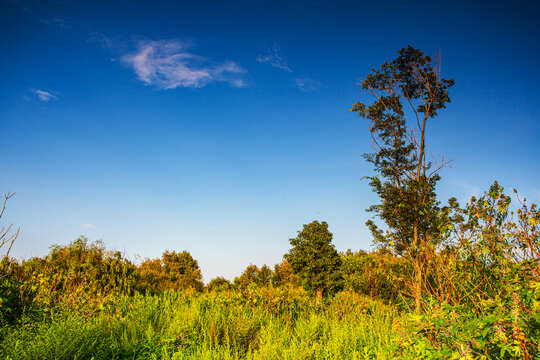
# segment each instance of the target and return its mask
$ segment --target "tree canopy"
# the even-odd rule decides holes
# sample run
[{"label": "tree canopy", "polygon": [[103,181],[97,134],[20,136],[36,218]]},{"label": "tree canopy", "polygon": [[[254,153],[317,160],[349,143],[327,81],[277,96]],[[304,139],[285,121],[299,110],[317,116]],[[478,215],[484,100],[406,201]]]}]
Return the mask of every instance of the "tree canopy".
[{"label": "tree canopy", "polygon": [[155,292],[167,289],[185,289],[190,288],[201,291],[203,287],[202,279],[202,275],[197,262],[188,251],[179,252],[171,251],[173,252],[165,251],[162,255],[162,259],[146,259],[138,268],[138,273],[140,277],[141,287],[148,291]]},{"label": "tree canopy", "polygon": [[314,290],[325,293],[338,290],[342,285],[341,275],[339,271],[341,264],[341,259],[331,242],[333,237],[332,233],[328,231],[328,224],[325,222],[314,221],[309,224],[303,226],[303,230],[299,231],[297,237],[289,240],[292,247],[284,257],[298,276],[303,286],[308,290]]}]

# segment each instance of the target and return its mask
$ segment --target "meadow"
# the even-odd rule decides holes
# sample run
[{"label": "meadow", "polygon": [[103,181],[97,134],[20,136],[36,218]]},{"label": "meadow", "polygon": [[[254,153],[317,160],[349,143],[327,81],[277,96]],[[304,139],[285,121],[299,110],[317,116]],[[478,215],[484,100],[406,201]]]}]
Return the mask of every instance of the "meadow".
[{"label": "meadow", "polygon": [[[383,250],[337,253],[340,266],[330,278],[337,282],[322,292],[306,283],[306,273],[298,272],[286,259],[295,260],[291,255],[273,269],[251,265],[232,282],[219,277],[203,285],[197,262],[187,251],[179,253],[166,251],[160,259],[148,259],[137,265],[132,263],[118,252],[108,251],[103,244],[82,237],[65,246],[54,245],[47,256],[18,262],[7,257],[3,259],[0,291],[0,359],[386,359],[390,358],[477,359],[538,359],[540,326],[539,231],[540,215],[535,206],[522,205],[514,218],[509,210],[510,202],[496,183],[486,195],[467,207],[471,219],[482,220],[472,227],[463,225],[460,242],[430,254],[422,288],[421,309],[415,309],[415,272],[410,260]],[[308,235],[299,231],[299,238]]]},{"label": "meadow", "polygon": [[249,292],[228,291],[220,293],[165,292],[157,295],[125,297],[115,297],[91,313],[86,309],[77,311],[57,308],[40,321],[25,320],[15,327],[3,327],[0,351],[4,359],[315,359],[389,358],[395,351],[395,341],[399,333],[395,325],[400,317],[395,309],[353,293],[342,293],[319,307],[304,293],[268,289],[264,291],[254,288]]}]

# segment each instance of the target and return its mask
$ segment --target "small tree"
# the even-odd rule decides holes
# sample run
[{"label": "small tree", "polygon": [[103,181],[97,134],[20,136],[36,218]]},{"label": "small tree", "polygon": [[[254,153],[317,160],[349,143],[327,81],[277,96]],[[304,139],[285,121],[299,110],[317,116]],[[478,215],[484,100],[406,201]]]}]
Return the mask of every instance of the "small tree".
[{"label": "small tree", "polygon": [[243,272],[240,276],[234,279],[234,284],[237,288],[244,289],[251,284],[255,284],[259,286],[269,286],[273,275],[273,271],[266,265],[264,265],[259,269],[256,265],[250,264]]},{"label": "small tree", "polygon": [[206,287],[209,292],[215,291],[217,292],[229,290],[233,287],[232,286],[231,282],[223,277],[216,277],[210,281]]},{"label": "small tree", "polygon": [[342,265],[341,270],[344,281],[344,287],[351,290],[368,295],[373,298],[378,298],[387,301],[393,301],[397,298],[400,291],[403,290],[403,282],[398,279],[402,274],[407,272],[407,266],[410,264],[404,258],[395,256],[393,253],[386,249],[377,249],[379,250],[368,252],[361,250],[357,252],[348,251],[342,255]]},{"label": "small tree", "polygon": [[[371,188],[380,196],[381,203],[370,208],[390,228],[386,234],[370,220],[367,223],[377,243],[411,259],[414,269],[412,294],[415,299],[416,309],[419,311],[426,258],[425,252],[429,252],[442,238],[441,226],[447,213],[441,209],[434,189],[439,178],[439,170],[448,163],[443,160],[436,168],[426,158],[426,132],[428,120],[433,118],[450,102],[449,88],[454,85],[454,80],[443,79],[440,74],[440,61],[427,56],[421,51],[409,46],[398,51],[398,57],[390,62],[384,62],[378,70],[373,69],[361,83],[362,89],[370,92],[375,97],[374,102],[366,106],[363,102],[355,103],[351,110],[369,121],[369,128],[373,141],[373,152],[364,155],[367,161],[373,164],[375,171],[381,175],[369,177]],[[406,118],[407,113],[412,115],[413,120],[409,125]]]},{"label": "small tree", "polygon": [[257,283],[257,278],[260,270],[259,269],[257,265],[249,264],[239,277],[235,277],[233,281],[234,286],[237,288],[241,289],[245,289],[248,285]]},{"label": "small tree", "polygon": [[162,255],[162,259],[147,259],[138,266],[137,271],[140,277],[139,288],[142,291],[147,291],[156,292],[168,289],[175,290],[192,288],[198,291],[202,291],[204,285],[202,281],[202,275],[197,262],[188,251],[176,253],[175,251],[165,251]]},{"label": "small tree", "polygon": [[274,274],[272,278],[272,282],[273,286],[281,286],[287,284],[296,285],[297,281],[297,277],[294,272],[290,264],[287,260],[283,260],[282,262],[275,265],[274,268]]},{"label": "small tree", "polygon": [[340,289],[342,285],[342,281],[340,272],[341,260],[340,256],[331,243],[333,235],[328,230],[328,224],[325,222],[314,221],[309,224],[303,226],[303,230],[298,232],[298,237],[289,240],[292,247],[284,257],[291,266],[295,274],[297,274],[302,284],[306,290],[316,291],[319,299],[323,293],[335,291]]},{"label": "small tree", "polygon": [[165,251],[162,255],[163,270],[169,276],[174,288],[177,289],[193,288],[201,292],[203,287],[201,270],[199,268],[197,260],[194,259],[188,251],[179,252],[171,251],[173,252]]},{"label": "small tree", "polygon": [[263,286],[269,286],[272,278],[273,277],[273,273],[272,269],[265,264],[259,269],[259,270],[256,281],[258,285]]}]

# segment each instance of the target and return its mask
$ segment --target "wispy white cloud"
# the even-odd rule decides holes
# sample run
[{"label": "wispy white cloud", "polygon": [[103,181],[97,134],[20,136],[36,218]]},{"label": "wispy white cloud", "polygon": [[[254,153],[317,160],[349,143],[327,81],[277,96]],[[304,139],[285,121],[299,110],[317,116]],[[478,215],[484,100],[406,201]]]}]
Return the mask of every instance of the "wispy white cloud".
[{"label": "wispy white cloud", "polygon": [[309,93],[314,91],[320,88],[321,84],[320,82],[309,78],[297,78],[293,79],[295,83],[301,91]]},{"label": "wispy white cloud", "polygon": [[266,56],[259,55],[256,60],[261,63],[267,63],[276,68],[281,69],[288,72],[293,72],[289,67],[286,61],[279,54],[280,48],[276,42],[273,47],[274,48],[268,49],[268,55]]},{"label": "wispy white cloud", "polygon": [[46,25],[62,28],[68,28],[70,24],[69,22],[62,18],[58,17],[53,17],[55,18],[49,18],[40,20],[40,22]]},{"label": "wispy white cloud", "polygon": [[192,46],[189,42],[175,39],[171,40],[145,40],[137,42],[136,50],[123,55],[120,59],[123,64],[133,69],[139,80],[149,85],[153,85],[161,89],[173,89],[179,87],[189,87],[198,88],[206,86],[210,82],[218,81],[227,82],[234,87],[242,87],[247,85],[240,75],[247,71],[234,62],[230,61],[219,63],[213,63],[206,58],[192,53],[187,50]]},{"label": "wispy white cloud", "polygon": [[90,37],[87,40],[87,42],[100,44],[102,47],[112,52],[119,51],[124,53],[127,52],[127,48],[123,45],[126,43],[118,40],[118,39],[110,37],[98,31],[96,31],[91,33]]},{"label": "wispy white cloud", "polygon": [[52,93],[52,92],[36,89],[32,89],[32,90],[34,93],[41,101],[48,102],[52,99],[57,99],[57,96]]},{"label": "wispy white cloud", "polygon": [[84,229],[93,229],[98,227],[97,225],[93,224],[81,224],[81,227]]}]

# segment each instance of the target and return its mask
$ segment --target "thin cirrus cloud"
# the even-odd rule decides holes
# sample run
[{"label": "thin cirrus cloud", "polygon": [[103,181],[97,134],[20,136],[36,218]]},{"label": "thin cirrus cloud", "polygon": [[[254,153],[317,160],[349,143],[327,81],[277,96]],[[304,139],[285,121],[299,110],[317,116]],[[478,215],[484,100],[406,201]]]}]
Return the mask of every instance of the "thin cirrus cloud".
[{"label": "thin cirrus cloud", "polygon": [[70,25],[70,23],[62,18],[56,17],[52,18],[44,19],[43,18],[40,22],[43,24],[60,28],[68,28]]},{"label": "thin cirrus cloud", "polygon": [[225,82],[234,87],[242,87],[247,86],[241,76],[247,71],[232,61],[213,63],[206,58],[192,53],[188,51],[191,44],[180,40],[172,40],[144,40],[137,43],[136,50],[121,57],[121,62],[126,66],[132,69],[140,80],[146,84],[155,86],[161,89],[174,89],[180,87],[201,88],[212,82]]},{"label": "thin cirrus cloud", "polygon": [[309,78],[297,78],[293,79],[298,88],[302,91],[307,93],[312,92],[320,88],[321,84],[320,82]]},{"label": "thin cirrus cloud", "polygon": [[276,68],[289,72],[293,72],[289,67],[287,63],[284,58],[279,55],[280,48],[276,42],[273,47],[268,50],[268,55],[264,56],[260,55],[255,59],[262,64],[266,63]]},{"label": "thin cirrus cloud", "polygon": [[44,102],[48,102],[52,99],[57,99],[57,96],[52,93],[51,92],[37,89],[32,89],[33,93],[42,101]]}]

